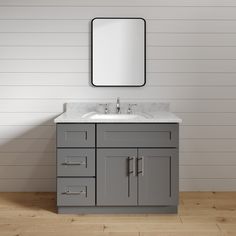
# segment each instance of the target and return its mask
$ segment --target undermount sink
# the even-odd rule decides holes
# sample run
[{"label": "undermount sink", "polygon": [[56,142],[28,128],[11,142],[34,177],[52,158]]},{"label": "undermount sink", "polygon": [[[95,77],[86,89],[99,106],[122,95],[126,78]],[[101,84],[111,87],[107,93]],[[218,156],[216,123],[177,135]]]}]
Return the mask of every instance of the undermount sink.
[{"label": "undermount sink", "polygon": [[84,114],[82,118],[97,120],[99,119],[106,120],[130,120],[144,118],[151,118],[146,114],[119,114],[111,113],[105,114],[101,113],[92,112],[90,113]]}]

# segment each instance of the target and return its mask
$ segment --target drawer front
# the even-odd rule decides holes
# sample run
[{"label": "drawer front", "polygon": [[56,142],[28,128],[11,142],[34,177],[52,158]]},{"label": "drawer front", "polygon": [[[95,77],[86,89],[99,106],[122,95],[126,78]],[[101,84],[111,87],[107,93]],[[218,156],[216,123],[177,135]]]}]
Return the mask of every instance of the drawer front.
[{"label": "drawer front", "polygon": [[95,150],[93,149],[57,149],[57,175],[60,176],[95,176]]},{"label": "drawer front", "polygon": [[178,124],[97,124],[97,146],[100,147],[178,147]]},{"label": "drawer front", "polygon": [[57,147],[94,147],[95,145],[95,125],[93,124],[58,124],[57,127]]},{"label": "drawer front", "polygon": [[95,205],[95,178],[58,178],[57,181],[57,205],[60,206],[76,206]]}]

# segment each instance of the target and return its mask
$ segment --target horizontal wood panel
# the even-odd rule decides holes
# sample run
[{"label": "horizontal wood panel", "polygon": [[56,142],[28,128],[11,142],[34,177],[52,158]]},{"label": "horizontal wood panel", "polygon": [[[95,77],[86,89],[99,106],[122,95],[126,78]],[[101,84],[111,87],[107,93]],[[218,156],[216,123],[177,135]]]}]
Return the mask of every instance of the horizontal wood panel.
[{"label": "horizontal wood panel", "polygon": [[[188,166],[199,166],[199,167],[196,168],[200,168],[200,166],[224,166],[226,165],[229,166],[233,165],[234,167],[236,164],[236,160],[235,156],[236,154],[235,152],[227,153],[219,153],[215,152],[209,153],[202,153],[188,152],[182,153],[181,151],[179,162],[180,160],[180,165],[184,167],[181,168],[188,168]],[[200,175],[199,178],[201,177]]]},{"label": "horizontal wood panel", "polygon": [[220,178],[212,179],[207,179],[201,178],[203,179],[180,179],[180,191],[236,191],[236,179],[218,179]]},{"label": "horizontal wood panel", "polygon": [[[22,165],[27,166],[38,165],[36,166],[52,165],[56,165],[56,152],[34,152],[20,153],[16,152],[14,153],[8,152],[10,153],[0,153],[0,165],[5,166],[3,165],[15,166]],[[180,152],[180,165],[185,166],[201,166],[205,165],[206,166],[211,165],[209,166],[216,165],[236,165],[235,152],[227,153],[208,152],[204,153],[204,152],[200,153],[196,152]]]},{"label": "horizontal wood panel", "polygon": [[[6,183],[6,179],[0,179],[0,191],[3,192],[36,192],[34,191],[41,192],[55,192],[56,190],[56,181],[53,177],[53,179],[7,179],[7,185]],[[235,191],[236,189],[235,187],[236,183],[236,179],[180,179],[180,191]]]},{"label": "horizontal wood panel", "polygon": [[0,72],[39,72],[37,73],[44,72],[63,72],[61,73],[69,72],[67,73],[76,72],[88,72],[89,70],[89,66],[90,62],[87,60],[14,60],[10,61],[6,60],[0,60]]},{"label": "horizontal wood panel", "polygon": [[[148,74],[147,75],[147,85],[164,86],[179,86],[177,87],[186,86],[194,86],[198,87],[211,86],[228,86],[226,85],[234,86],[236,85],[236,81],[235,79],[236,73],[150,73]],[[0,76],[1,78],[1,73]]]},{"label": "horizontal wood panel", "polygon": [[[42,192],[55,192],[56,190],[56,180],[54,179],[8,179],[7,182],[8,183],[6,186],[6,180],[1,178],[0,183],[0,191],[3,192],[35,192],[33,191]],[[235,187],[236,183],[236,179],[180,179],[180,191],[235,191],[236,189]],[[26,184],[27,181],[27,186]]]},{"label": "horizontal wood panel", "polygon": [[[192,86],[202,87],[217,86],[236,86],[236,81],[235,79],[236,73],[224,73],[222,76],[222,73],[147,73],[147,82],[146,86],[175,86],[179,87]],[[3,87],[3,85],[28,86],[42,86],[46,85],[53,86],[88,86],[90,82],[90,73],[84,73],[0,73],[0,82]]]},{"label": "horizontal wood panel", "polygon": [[55,166],[56,164],[56,153],[54,152],[35,152],[29,153],[31,152],[21,153],[17,153],[19,152],[14,153],[8,152],[10,153],[0,153],[0,166],[6,166],[4,165],[11,166],[51,166],[49,165]]},{"label": "horizontal wood panel", "polygon": [[206,179],[210,178],[212,179],[216,178],[220,179],[231,178],[236,179],[236,174],[235,170],[236,166],[231,165],[229,166],[222,166],[224,165],[220,166],[180,166],[180,179],[183,178],[187,179],[188,178],[202,178]]},{"label": "horizontal wood panel", "polygon": [[[206,125],[210,126],[214,125],[235,126],[236,124],[236,113],[190,113],[186,112],[186,113],[177,112],[176,114],[183,119],[183,124],[181,125],[199,125],[206,126]],[[58,116],[59,113],[5,113],[1,113],[0,120],[1,125],[31,125],[29,126],[36,125],[54,125],[54,118]]]},{"label": "horizontal wood panel", "polygon": [[[0,99],[0,113],[12,113],[14,114],[18,112],[23,113],[27,112],[34,113],[51,113],[56,116],[60,115],[63,111],[63,104],[72,100],[68,99]],[[177,99],[171,100],[166,99],[164,100],[159,99],[158,102],[166,102],[170,103],[170,108],[172,112],[186,112],[195,114],[200,113],[236,113],[236,100],[222,100],[218,99],[212,100],[175,100]],[[114,102],[116,97],[120,95],[119,90],[114,92],[112,96],[108,96],[102,99],[73,99],[73,103],[74,102],[83,102],[87,101],[94,102]],[[152,99],[135,98],[137,99],[125,99],[122,101],[132,102],[153,101]],[[128,89],[127,92],[131,92]]]},{"label": "horizontal wood panel", "polygon": [[114,88],[113,90],[109,90],[106,88],[101,88],[95,89],[92,87],[80,87],[72,86],[68,87],[56,86],[53,87],[49,86],[42,86],[38,87],[30,86],[5,86],[7,87],[2,86],[2,93],[0,94],[0,98],[24,98],[31,98],[68,99],[94,99],[94,100],[98,97],[106,99],[108,97],[115,97],[115,94],[126,99],[132,99],[133,97],[137,97],[147,99],[213,99],[236,99],[235,87],[230,86],[228,87],[162,87],[144,87],[137,90],[125,88],[127,89]]},{"label": "horizontal wood panel", "polygon": [[202,113],[220,113],[218,112],[225,113],[234,113],[236,110],[236,101],[234,100],[223,100],[218,99],[209,101],[204,100],[200,100],[184,101],[170,101],[170,107],[172,112],[179,112]]},{"label": "horizontal wood panel", "polygon": [[113,16],[124,17],[128,16],[131,17],[146,17],[146,19],[236,19],[236,12],[234,8],[230,7],[224,7],[223,9],[218,7],[209,7],[205,8],[193,7],[186,7],[182,8],[178,7],[170,7],[172,6],[165,7],[157,6],[159,7],[150,6],[152,7],[145,6],[145,8],[140,7],[136,7],[134,2],[133,7],[118,7],[120,6],[112,7],[86,7],[82,6],[64,7],[66,8],[53,6],[49,7],[9,7],[0,6],[0,19],[90,19],[96,16],[111,17],[111,11]]},{"label": "horizontal wood panel", "polygon": [[231,127],[236,125],[236,113],[177,113],[177,115],[183,119],[183,124],[186,125],[197,125],[212,126],[220,125],[229,126]]},{"label": "horizontal wood panel", "polygon": [[55,139],[56,137],[56,127],[55,125],[47,126],[42,125],[38,126],[30,125],[25,126],[23,125],[18,126],[16,125],[12,126],[4,125],[0,125],[0,140],[1,138],[12,139],[32,139],[36,138],[41,139]]},{"label": "horizontal wood panel", "polygon": [[88,86],[90,82],[90,74],[88,73],[0,73],[0,81],[1,85],[15,85],[19,86],[30,85],[34,85],[38,86],[47,85],[70,86],[71,85],[84,86]]},{"label": "horizontal wood panel", "polygon": [[[39,125],[16,125],[12,126],[6,125],[0,125],[0,138],[11,139],[55,139],[56,128],[54,124],[45,126],[46,125]],[[236,126],[229,125],[225,126],[217,126],[209,125],[211,126],[201,125],[195,125],[193,126],[184,124],[180,126],[180,139],[236,139]]]},{"label": "horizontal wood panel", "polygon": [[[229,166],[230,165],[236,165],[235,152],[229,153],[223,153],[211,152],[205,153],[185,152],[180,152],[180,166],[206,166],[219,165],[217,166],[225,165]],[[45,152],[21,153],[13,153],[0,153],[0,165],[5,166],[3,165],[16,166],[20,165],[29,166],[35,165],[39,166],[52,165],[56,165],[56,153],[54,152],[49,153]]]},{"label": "horizontal wood panel", "polygon": [[199,60],[204,59],[202,60],[207,60],[232,59],[236,59],[236,48],[234,47],[147,47],[147,59],[157,59],[162,60],[160,59],[169,60],[174,59],[178,60],[179,59],[184,60],[188,59],[193,60],[191,59]]},{"label": "horizontal wood panel", "polygon": [[[181,152],[180,155],[180,165],[185,166],[200,166],[207,165],[205,166],[211,165],[209,166],[216,165],[236,165],[235,152],[227,153],[221,153],[213,152],[209,153]],[[0,165],[13,165],[11,166],[19,165],[30,166],[35,165],[39,166],[50,165],[56,165],[56,153],[52,152],[49,153],[45,152],[34,152],[32,153],[0,153]]]},{"label": "horizontal wood panel", "polygon": [[[227,60],[232,59],[236,60],[236,47],[147,47],[147,59],[170,60],[184,60],[188,59],[193,60]],[[90,59],[90,52],[89,47],[65,47],[59,46],[61,47],[0,47],[0,60],[5,59],[9,60],[22,59],[22,60],[29,59],[36,60],[34,59],[47,60],[63,60],[67,59],[72,60],[79,60],[83,59],[86,60]]]},{"label": "horizontal wood panel", "polygon": [[81,1],[73,0],[39,0],[41,1],[35,0],[21,0],[20,2],[17,0],[1,0],[1,6],[63,6],[61,7],[67,6],[128,6],[132,5],[131,6],[135,4],[135,6],[150,6],[148,5],[155,6],[224,6],[222,7],[229,6],[236,6],[236,4],[234,0],[191,0],[185,1],[187,0],[147,0],[143,1],[125,0],[115,1],[117,0],[100,0],[98,5],[97,0],[79,0]]},{"label": "horizontal wood panel", "polygon": [[1,20],[0,23],[0,33],[18,32],[22,33],[23,32],[45,32],[49,33],[56,32],[90,32],[89,27],[89,21],[87,20]]},{"label": "horizontal wood panel", "polygon": [[[236,73],[236,60],[147,60],[147,72],[172,73],[179,73],[183,72],[200,73],[200,72],[207,73],[225,73]],[[19,72],[30,72],[28,73],[36,72],[40,73],[43,72],[47,72],[76,73],[74,72],[80,73],[89,72],[90,68],[90,61],[86,60],[0,60],[0,73],[4,73],[8,72],[12,73]]]},{"label": "horizontal wood panel", "polygon": [[53,33],[49,32],[44,34],[38,33],[2,33],[0,39],[0,45],[3,46],[28,46],[26,47],[33,46],[62,46],[60,45],[69,46],[88,46],[90,43],[89,37],[89,33],[88,32],[84,33]]},{"label": "horizontal wood panel", "polygon": [[30,152],[28,153],[35,152],[55,152],[56,148],[55,149],[56,144],[56,140],[52,139],[0,139],[0,144],[1,150],[0,148],[0,153],[13,152]]},{"label": "horizontal wood panel", "polygon": [[236,72],[236,61],[234,60],[228,60],[230,61],[223,60],[219,60],[213,61],[215,60],[149,60],[147,64],[147,72],[160,72],[164,73],[169,72],[173,73],[186,72],[196,73],[203,72],[207,73],[216,72],[223,73]]},{"label": "horizontal wood panel", "polygon": [[[56,178],[56,166],[37,166],[37,168],[34,167],[36,166],[18,166],[14,165],[16,166],[0,166],[0,178],[5,178],[9,179],[14,178],[29,178],[35,179],[35,178],[39,179]],[[235,166],[230,165],[232,166],[188,166],[188,169],[184,166],[180,166],[180,179],[183,178],[205,178],[203,179],[212,178],[224,178],[236,178]],[[14,176],[13,177],[12,172],[14,172]]]},{"label": "horizontal wood panel", "polygon": [[[180,142],[180,151],[183,152],[236,152],[236,139],[181,139]],[[15,140],[7,139],[0,139],[1,152],[55,152],[55,140],[51,139],[13,139]]]},{"label": "horizontal wood panel", "polygon": [[180,151],[183,152],[228,152],[236,152],[236,139],[186,139],[184,140],[180,140]]},{"label": "horizontal wood panel", "polygon": [[59,114],[63,112],[63,104],[67,101],[65,100],[60,101],[62,100],[57,101],[51,100],[30,100],[32,99],[26,100],[18,100],[20,99],[10,100],[0,99],[0,111],[1,113],[5,112],[14,113],[23,113],[27,112],[40,113],[52,113],[56,116],[61,115]]},{"label": "horizontal wood panel", "polygon": [[[227,166],[232,165],[236,165],[235,152],[229,153],[222,153],[212,152],[208,153],[186,152],[180,152],[180,165],[183,166],[218,166],[225,165]],[[15,166],[22,165],[27,166],[38,165],[36,166],[53,165],[53,167],[56,163],[56,153],[54,152],[49,153],[45,152],[22,153],[13,153],[0,153],[0,165],[5,166],[3,165]]]},{"label": "horizontal wood panel", "polygon": [[147,45],[164,46],[170,46],[195,47],[199,47],[203,46],[208,47],[219,47],[236,46],[236,35],[234,34],[209,33],[192,33],[185,32],[187,33],[148,33],[147,36]]},{"label": "horizontal wood panel", "polygon": [[[89,19],[73,20],[63,20],[59,19],[55,20],[0,20],[0,33],[17,33],[15,32],[24,33],[28,32],[31,33],[35,32],[48,33],[76,33],[80,32],[81,33],[90,32],[90,24],[91,20],[95,15]],[[147,33],[207,33],[205,34],[214,33],[227,33],[229,34],[236,33],[236,20],[226,20],[228,21],[220,20],[147,20]],[[136,17],[140,17],[140,15],[136,15]]]},{"label": "horizontal wood panel", "polygon": [[[33,178],[33,179],[37,178],[45,179],[52,178],[56,178],[56,166],[36,166],[38,167],[32,166],[0,166],[0,178],[5,178],[9,179],[13,178],[22,178],[29,179]],[[12,174],[13,172],[14,174],[14,175]]]},{"label": "horizontal wood panel", "polygon": [[[236,113],[183,113],[179,112],[181,113],[175,113],[184,121],[182,125],[217,125],[235,126],[236,124]],[[58,113],[52,114],[54,113],[16,113],[18,114],[12,113],[1,113],[0,120],[1,125],[54,125],[54,118],[58,116]]]},{"label": "horizontal wood panel", "polygon": [[9,126],[9,125],[13,126],[20,125],[34,126],[43,125],[45,126],[54,125],[54,120],[58,115],[58,113],[55,114],[51,113],[1,113],[0,118],[0,124]]},{"label": "horizontal wood panel", "polygon": [[219,21],[210,20],[206,21],[202,20],[192,20],[188,21],[188,20],[183,21],[173,20],[150,20],[150,24],[148,24],[147,31],[148,32],[153,32],[158,33],[163,32],[167,33],[172,32],[178,33],[182,32],[186,33],[235,33],[236,31],[235,26],[236,22],[234,21],[223,21],[217,20]]},{"label": "horizontal wood panel", "polygon": [[90,58],[89,53],[89,47],[0,47],[0,59],[33,59],[79,59],[88,59]]},{"label": "horizontal wood panel", "polygon": [[190,139],[194,138],[199,139],[236,139],[236,126],[208,126],[206,125],[202,126],[196,125],[198,126],[185,126],[185,125],[180,127],[180,138],[183,139]]},{"label": "horizontal wood panel", "polygon": [[[1,34],[0,41],[0,46],[23,46],[27,47],[36,46],[50,46],[54,47],[59,46],[86,46],[90,45],[90,35],[88,32],[84,33],[71,33],[67,32],[63,33],[50,32],[41,34],[40,32],[30,33],[8,33],[6,32]],[[236,46],[236,34],[228,34],[206,33],[202,34],[194,33],[187,33],[147,33],[146,38],[148,46],[163,46],[196,47],[232,47]]]},{"label": "horizontal wood panel", "polygon": [[55,178],[49,179],[34,179],[28,178],[26,179],[0,179],[0,192],[55,192],[56,190],[56,180]]}]

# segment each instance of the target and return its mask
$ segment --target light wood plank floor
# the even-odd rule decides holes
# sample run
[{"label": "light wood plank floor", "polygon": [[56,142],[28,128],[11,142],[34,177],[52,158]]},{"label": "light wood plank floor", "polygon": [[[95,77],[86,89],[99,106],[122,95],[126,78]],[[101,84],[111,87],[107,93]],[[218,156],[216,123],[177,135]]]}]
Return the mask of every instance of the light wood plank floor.
[{"label": "light wood plank floor", "polygon": [[190,236],[229,236],[236,235],[236,192],[186,192],[180,194],[179,214],[157,214],[151,215],[147,214],[123,215],[58,215],[56,212],[55,199],[55,193],[0,193],[0,236],[96,236]]}]

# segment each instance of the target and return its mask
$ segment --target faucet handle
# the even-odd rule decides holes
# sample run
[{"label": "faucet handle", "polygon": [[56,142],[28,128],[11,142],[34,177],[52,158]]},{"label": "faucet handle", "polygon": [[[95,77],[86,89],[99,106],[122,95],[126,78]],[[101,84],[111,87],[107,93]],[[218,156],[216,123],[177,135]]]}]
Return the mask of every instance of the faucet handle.
[{"label": "faucet handle", "polygon": [[98,105],[104,107],[104,113],[107,114],[109,113],[109,104],[107,103],[103,103],[105,104],[100,104]]},{"label": "faucet handle", "polygon": [[136,104],[128,104],[128,108],[127,113],[130,114],[132,113],[132,107],[136,107],[138,105]]}]

